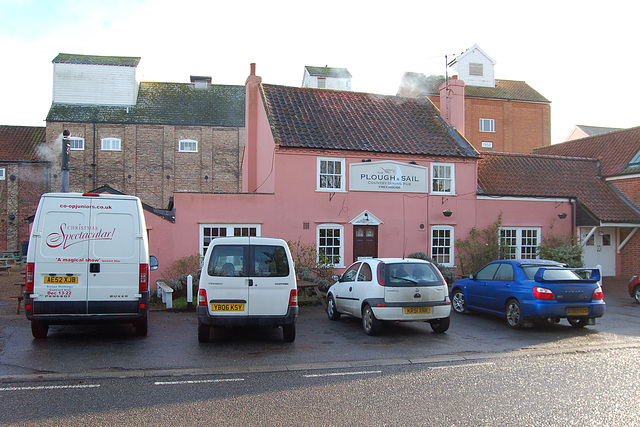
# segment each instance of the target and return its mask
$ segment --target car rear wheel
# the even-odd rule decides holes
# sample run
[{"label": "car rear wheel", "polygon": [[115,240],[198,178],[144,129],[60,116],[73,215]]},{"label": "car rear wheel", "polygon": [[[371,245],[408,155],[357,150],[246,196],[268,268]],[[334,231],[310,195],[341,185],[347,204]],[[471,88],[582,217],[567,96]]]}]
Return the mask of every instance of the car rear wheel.
[{"label": "car rear wheel", "polygon": [[636,301],[636,302],[640,303],[640,285],[634,288],[634,293],[633,291],[634,298]]},{"label": "car rear wheel", "polygon": [[466,300],[463,293],[460,289],[456,289],[453,293],[452,298],[452,306],[453,310],[457,313],[463,314],[467,311],[466,306]]},{"label": "car rear wheel", "polygon": [[32,320],[31,323],[31,328],[32,334],[34,338],[41,339],[46,338],[48,332],[49,326],[48,324],[43,322],[39,320]]},{"label": "car rear wheel", "polygon": [[209,325],[208,325],[200,323],[198,325],[198,341],[202,343],[210,342],[209,341],[210,333],[210,329]]},{"label": "car rear wheel", "polygon": [[588,323],[588,319],[584,318],[568,318],[567,320],[571,326],[577,328],[581,328],[587,325]]},{"label": "car rear wheel", "polygon": [[434,333],[443,333],[447,331],[450,325],[450,317],[447,317],[447,318],[432,320],[429,322]]},{"label": "car rear wheel", "polygon": [[362,324],[364,332],[368,335],[376,335],[380,333],[381,325],[381,321],[376,318],[371,307],[369,305],[365,305],[362,312]]},{"label": "car rear wheel", "polygon": [[327,315],[330,320],[339,320],[341,316],[341,312],[340,314],[336,309],[335,302],[333,295],[328,298],[327,305]]},{"label": "car rear wheel", "polygon": [[283,325],[283,338],[285,342],[293,342],[295,339],[296,332],[294,323],[291,324]]},{"label": "car rear wheel", "polygon": [[518,301],[514,299],[512,299],[507,302],[506,310],[505,313],[508,326],[514,329],[519,329],[522,325],[523,321],[522,317],[522,313],[520,305]]}]

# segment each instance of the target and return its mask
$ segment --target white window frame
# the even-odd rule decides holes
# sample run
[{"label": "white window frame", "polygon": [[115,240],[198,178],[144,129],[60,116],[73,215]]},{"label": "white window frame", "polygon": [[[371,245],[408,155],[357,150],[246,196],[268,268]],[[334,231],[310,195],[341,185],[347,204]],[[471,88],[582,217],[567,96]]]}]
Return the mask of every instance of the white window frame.
[{"label": "white window frame", "polygon": [[[261,228],[260,224],[200,224],[199,231],[199,241],[200,255],[204,256],[211,241],[217,237],[223,237],[246,236],[257,237],[261,236]],[[214,234],[206,231],[211,231],[215,230]],[[250,229],[255,232],[250,233]]]},{"label": "white window frame", "polygon": [[121,151],[122,144],[121,143],[121,139],[119,138],[109,137],[111,138],[102,138],[101,141],[101,150],[104,151]]},{"label": "white window frame", "polygon": [[[431,173],[430,188],[431,194],[440,195],[455,195],[455,163],[447,163],[435,162],[430,164],[430,175]],[[439,190],[440,185],[436,185],[436,181],[448,182],[450,187],[449,190]],[[450,177],[446,177],[440,176],[441,172],[436,172],[444,168],[449,168]]]},{"label": "white window frame", "polygon": [[495,133],[495,119],[484,118],[480,118],[479,121],[479,128],[480,132],[484,132]]},{"label": "white window frame", "polygon": [[0,168],[0,180],[6,180],[6,168]]},{"label": "white window frame", "polygon": [[[541,227],[500,227],[500,244],[504,246],[506,238],[512,240],[506,244],[509,249],[508,253],[503,249],[505,259],[539,259],[539,250],[541,243]],[[530,240],[535,238],[535,244]]]},{"label": "white window frame", "polygon": [[179,142],[178,151],[181,152],[197,153],[198,151],[198,141],[191,139],[180,139]]},{"label": "white window frame", "polygon": [[69,138],[70,146],[70,150],[75,151],[83,151],[85,148],[85,139],[81,137],[71,137]]},{"label": "white window frame", "polygon": [[[326,247],[337,248],[338,252],[339,259],[337,263],[329,264],[336,268],[344,268],[344,251],[345,243],[344,226],[339,224],[319,224],[316,228],[316,247],[319,258],[322,252],[322,248]],[[325,231],[328,230],[338,230],[340,234],[339,241],[339,245],[331,245],[321,244],[321,231]]]},{"label": "white window frame", "polygon": [[[431,226],[431,258],[439,264],[449,267],[454,267],[454,242],[455,244],[454,230],[453,226],[442,225],[440,226]],[[448,240],[447,245],[441,245],[437,240],[444,239]],[[443,237],[442,235],[434,236],[435,232],[440,233],[448,233],[448,237]],[[447,252],[445,256],[448,256],[448,261],[442,259],[442,252]]]},{"label": "white window frame", "polygon": [[[345,192],[346,184],[346,172],[345,163],[346,163],[344,158],[325,157],[317,157],[317,171],[316,175],[317,179],[317,186],[316,190],[326,192]],[[321,187],[322,176],[333,177],[340,177],[340,187]],[[340,164],[341,170],[339,174],[330,172],[322,173],[322,166],[323,162],[331,162],[335,164]]]}]

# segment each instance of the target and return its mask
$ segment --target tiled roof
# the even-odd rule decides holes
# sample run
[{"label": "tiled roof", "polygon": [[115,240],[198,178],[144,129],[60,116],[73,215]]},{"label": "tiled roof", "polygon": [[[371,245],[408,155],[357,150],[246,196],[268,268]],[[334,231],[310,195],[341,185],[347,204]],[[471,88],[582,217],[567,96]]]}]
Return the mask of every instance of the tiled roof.
[{"label": "tiled roof", "polygon": [[455,131],[445,126],[437,110],[429,100],[394,97],[355,92],[268,85],[262,87],[268,115],[276,143],[284,147],[341,150],[458,157],[476,157],[477,153],[469,143]]},{"label": "tiled roof", "polygon": [[123,66],[128,67],[137,67],[141,57],[104,56],[71,54],[61,53],[51,62],[56,63],[78,64],[93,65]]},{"label": "tiled roof", "polygon": [[[523,81],[505,80],[496,80],[496,88],[465,85],[465,97],[472,98],[482,98],[547,103],[551,102]],[[420,73],[414,73],[408,72],[404,74],[398,94],[411,93],[411,96],[428,96],[439,95],[439,86],[445,82],[445,77],[432,75],[428,76]]]},{"label": "tiled roof", "polygon": [[598,177],[597,160],[535,155],[496,153],[483,153],[478,163],[478,186],[480,195],[497,196],[574,198],[583,206],[601,221],[619,223],[640,223],[640,214],[622,199],[611,187]]},{"label": "tiled roof", "polygon": [[323,67],[305,66],[305,68],[311,76],[316,76],[335,77],[344,78],[348,78],[352,77],[349,71],[345,68]]},{"label": "tiled roof", "polygon": [[0,125],[0,161],[38,161],[42,160],[36,154],[37,147],[46,141],[45,133],[46,127],[12,126],[4,126]]},{"label": "tiled roof", "polygon": [[205,88],[196,88],[191,83],[157,83],[141,82],[139,88],[137,103],[132,107],[56,104],[52,105],[46,121],[115,123],[218,126],[235,127],[243,127],[245,112],[245,86],[210,85]]},{"label": "tiled roof", "polygon": [[640,150],[640,127],[635,127],[614,132],[573,140],[534,149],[534,154],[544,154],[560,156],[589,158],[598,159],[601,163],[601,175],[605,177],[628,174],[640,173],[640,167],[628,167],[629,163]]}]

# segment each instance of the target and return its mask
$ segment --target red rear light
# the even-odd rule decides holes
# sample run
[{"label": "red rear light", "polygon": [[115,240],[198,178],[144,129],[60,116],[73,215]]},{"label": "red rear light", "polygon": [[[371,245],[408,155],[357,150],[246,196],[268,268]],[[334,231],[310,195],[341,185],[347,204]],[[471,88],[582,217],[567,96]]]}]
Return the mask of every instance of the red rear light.
[{"label": "red rear light", "polygon": [[206,306],[207,304],[207,299],[206,290],[202,289],[200,289],[198,295],[198,305],[201,306]]},{"label": "red rear light", "polygon": [[83,193],[83,196],[92,197],[98,197],[101,195],[98,193],[94,193],[86,192],[88,193]]},{"label": "red rear light", "polygon": [[599,285],[594,291],[592,296],[592,300],[602,300],[603,298],[603,292],[601,287]]},{"label": "red rear light", "polygon": [[149,282],[148,284],[149,276],[149,265],[147,264],[140,264],[139,275],[139,292],[145,292],[149,290]]},{"label": "red rear light", "polygon": [[292,289],[290,293],[289,306],[296,306],[298,305],[297,290],[298,289]]},{"label": "red rear light", "polygon": [[542,287],[537,286],[533,288],[533,292],[534,298],[544,300],[555,300],[555,296],[553,292],[549,289]]},{"label": "red rear light", "polygon": [[31,263],[27,263],[26,267],[25,276],[25,290],[29,292],[33,292],[34,288],[34,262],[29,262]]},{"label": "red rear light", "polygon": [[384,280],[385,274],[385,270],[384,265],[383,263],[379,263],[377,269],[377,276],[379,285],[384,286],[385,286],[385,278]]}]

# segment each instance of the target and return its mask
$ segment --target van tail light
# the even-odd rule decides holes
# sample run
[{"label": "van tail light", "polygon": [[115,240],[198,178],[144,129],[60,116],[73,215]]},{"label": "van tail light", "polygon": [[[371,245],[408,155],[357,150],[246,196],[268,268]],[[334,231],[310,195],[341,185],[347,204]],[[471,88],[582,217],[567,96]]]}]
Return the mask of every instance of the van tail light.
[{"label": "van tail light", "polygon": [[533,294],[534,298],[542,300],[555,300],[555,296],[553,292],[549,289],[543,287],[535,286],[533,289]]},{"label": "van tail light", "polygon": [[139,292],[147,292],[149,289],[149,265],[147,264],[140,264],[139,275]]},{"label": "van tail light", "polygon": [[378,282],[380,286],[385,286],[385,281],[384,276],[385,278],[385,272],[384,265],[383,263],[379,263],[377,269],[377,274]]},{"label": "van tail light", "polygon": [[298,304],[297,289],[294,289],[290,291],[289,306],[297,306]]},{"label": "van tail light", "polygon": [[592,300],[602,300],[603,298],[603,292],[601,287],[599,285],[594,291],[592,296]]},{"label": "van tail light", "polygon": [[201,306],[206,306],[207,304],[207,299],[206,290],[204,289],[200,289],[198,293],[198,305]]},{"label": "van tail light", "polygon": [[29,292],[33,292],[34,290],[34,262],[29,262],[31,263],[27,263],[26,267],[25,276],[25,291]]}]

